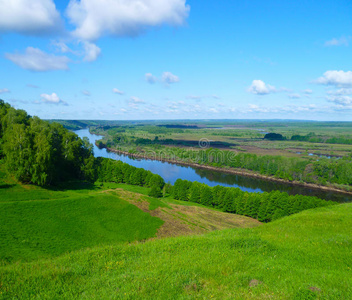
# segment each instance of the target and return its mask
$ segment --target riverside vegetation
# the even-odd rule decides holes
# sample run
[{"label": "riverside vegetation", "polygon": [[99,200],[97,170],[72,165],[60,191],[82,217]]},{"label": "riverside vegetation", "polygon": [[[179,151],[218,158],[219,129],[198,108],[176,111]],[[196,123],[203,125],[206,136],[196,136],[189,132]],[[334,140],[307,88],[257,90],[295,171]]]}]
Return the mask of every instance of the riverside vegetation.
[{"label": "riverside vegetation", "polygon": [[[229,169],[245,170],[269,177],[304,183],[322,185],[349,191],[352,183],[352,161],[350,141],[352,137],[352,128],[350,123],[323,123],[314,128],[314,123],[287,123],[288,130],[281,124],[261,122],[255,126],[269,126],[268,130],[275,130],[292,135],[287,138],[279,134],[267,134],[281,137],[276,139],[269,138],[265,139],[263,134],[251,128],[242,128],[244,125],[232,125],[237,127],[224,127],[229,129],[219,129],[211,127],[198,126],[180,125],[176,128],[165,125],[154,126],[150,125],[126,125],[93,127],[91,131],[105,136],[99,144],[102,147],[125,152],[155,159],[178,161]],[[325,129],[321,134],[309,133],[301,135],[295,133],[304,133],[303,126],[307,126],[311,130],[322,131],[321,127]],[[334,127],[336,132],[331,132],[330,126]],[[206,136],[215,139],[202,140]]]},{"label": "riverside vegetation", "polygon": [[[0,102],[1,131],[0,190],[0,299],[62,298],[171,299],[215,298],[220,299],[261,299],[265,297],[280,299],[347,299],[352,292],[351,276],[352,260],[350,249],[352,241],[350,230],[352,204],[337,204],[306,196],[289,196],[285,193],[247,193],[235,188],[213,187],[178,179],[174,186],[166,184],[159,175],[116,161],[94,157],[89,143],[55,123],[50,124]],[[213,229],[233,228],[198,236],[180,237],[136,243],[157,236],[161,237],[174,236],[170,231],[175,226],[184,234],[204,233]],[[261,226],[254,218],[265,222],[274,221]],[[253,219],[242,217],[237,214],[250,215]],[[229,214],[220,211],[228,211],[236,214]]]}]

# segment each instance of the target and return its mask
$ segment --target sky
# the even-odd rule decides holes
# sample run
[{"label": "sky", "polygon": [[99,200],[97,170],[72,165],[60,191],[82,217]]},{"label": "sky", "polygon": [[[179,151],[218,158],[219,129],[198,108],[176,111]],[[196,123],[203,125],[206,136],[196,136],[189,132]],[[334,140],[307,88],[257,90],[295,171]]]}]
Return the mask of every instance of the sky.
[{"label": "sky", "polygon": [[293,119],[339,121],[352,121],[352,2],[348,0],[260,0],[211,1],[207,0],[74,0],[69,1],[47,0],[0,0],[0,98],[18,108],[45,119],[151,120],[156,119]]}]

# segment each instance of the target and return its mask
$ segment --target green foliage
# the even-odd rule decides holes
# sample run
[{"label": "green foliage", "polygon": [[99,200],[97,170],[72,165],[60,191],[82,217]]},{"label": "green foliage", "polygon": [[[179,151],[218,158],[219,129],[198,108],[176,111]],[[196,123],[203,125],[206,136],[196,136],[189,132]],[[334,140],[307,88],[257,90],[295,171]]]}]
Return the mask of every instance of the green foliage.
[{"label": "green foliage", "polygon": [[315,197],[299,195],[290,196],[286,193],[278,191],[273,191],[269,193],[251,193],[245,192],[237,188],[231,188],[218,186],[212,187],[196,182],[192,182],[185,180],[177,179],[173,187],[172,194],[175,199],[185,201],[189,201],[211,207],[221,209],[226,212],[248,216],[259,220],[263,222],[269,222],[307,209],[337,204],[331,201],[326,201]]},{"label": "green foliage", "polygon": [[151,197],[157,198],[161,198],[163,195],[161,190],[159,186],[153,186],[150,191],[148,195]]},{"label": "green foliage", "polygon": [[273,140],[282,140],[286,139],[280,134],[276,133],[267,133],[264,137],[264,139]]},{"label": "green foliage", "polygon": [[92,168],[94,164],[93,158],[93,146],[89,144],[88,140],[82,140],[75,134],[63,128],[63,126],[56,123],[51,123],[41,120],[37,117],[31,117],[24,111],[15,109],[1,101],[0,104],[0,136],[3,140],[0,144],[1,156],[5,157],[7,166],[19,181],[36,184],[41,186],[55,184],[68,179],[85,179],[91,180],[94,176]]}]

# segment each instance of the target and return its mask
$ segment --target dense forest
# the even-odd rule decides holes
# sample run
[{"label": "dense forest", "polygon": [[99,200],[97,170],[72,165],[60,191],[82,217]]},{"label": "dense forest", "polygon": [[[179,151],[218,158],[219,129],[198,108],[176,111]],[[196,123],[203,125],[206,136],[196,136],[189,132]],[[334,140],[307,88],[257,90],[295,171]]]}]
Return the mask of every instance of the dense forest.
[{"label": "dense forest", "polygon": [[64,180],[81,179],[92,180],[92,167],[94,163],[93,148],[87,139],[81,139],[75,134],[57,123],[51,123],[42,120],[37,117],[31,117],[23,110],[15,109],[0,99],[0,157],[4,157],[7,167],[15,176],[19,180],[23,182],[30,183],[42,186],[55,184]]}]

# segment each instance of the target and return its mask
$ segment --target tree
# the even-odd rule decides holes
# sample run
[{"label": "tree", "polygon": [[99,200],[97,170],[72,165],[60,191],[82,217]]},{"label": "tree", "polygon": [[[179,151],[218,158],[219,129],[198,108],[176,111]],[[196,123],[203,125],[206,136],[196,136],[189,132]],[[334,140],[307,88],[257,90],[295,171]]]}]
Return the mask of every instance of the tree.
[{"label": "tree", "polygon": [[160,188],[161,187],[155,186],[153,186],[148,194],[150,197],[159,198],[163,196],[162,192]]}]

